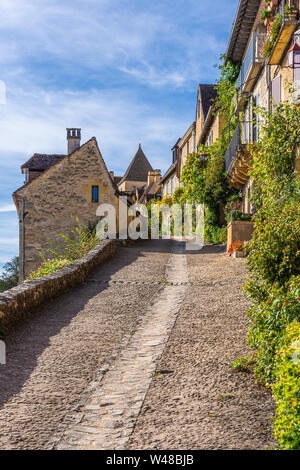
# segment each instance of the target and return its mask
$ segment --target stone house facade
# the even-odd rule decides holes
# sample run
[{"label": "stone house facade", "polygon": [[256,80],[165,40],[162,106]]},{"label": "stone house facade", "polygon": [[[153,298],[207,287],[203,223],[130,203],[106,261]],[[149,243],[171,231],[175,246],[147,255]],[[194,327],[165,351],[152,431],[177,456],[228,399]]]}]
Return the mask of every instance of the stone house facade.
[{"label": "stone house facade", "polygon": [[[299,99],[300,87],[300,65],[291,67],[289,52],[293,44],[300,43],[299,20],[300,0],[279,0],[272,3],[272,16],[281,18],[278,36],[268,55],[265,58],[262,49],[267,33],[266,27],[260,20],[261,13],[265,6],[265,1],[259,0],[240,0],[235,20],[227,49],[226,58],[241,63],[241,69],[236,86],[239,92],[236,110],[239,118],[239,122],[225,157],[229,185],[240,190],[243,200],[242,210],[246,213],[250,213],[254,210],[250,202],[252,183],[249,178],[249,146],[260,139],[260,128],[262,124],[256,116],[254,109],[258,106],[270,111],[281,101],[290,101]],[[291,94],[290,84],[294,84],[296,92]],[[292,7],[293,13],[288,14],[286,10]],[[296,159],[296,169],[300,166],[299,161]]]},{"label": "stone house facade", "polygon": [[[212,115],[213,104],[216,97],[216,90],[215,85],[199,84],[197,92],[196,119],[189,127],[182,138],[178,139],[178,140],[172,149],[172,163],[164,175],[161,180],[162,190],[162,194],[165,198],[168,195],[173,196],[175,190],[182,185],[181,180],[180,181],[182,170],[186,162],[188,155],[197,151],[198,146],[200,143],[200,137],[209,114]],[[214,127],[214,133],[217,137],[217,132]],[[219,124],[219,118],[217,118],[216,123]]]},{"label": "stone house facade", "polygon": [[25,175],[25,185],[14,192],[13,197],[19,217],[19,236],[20,281],[24,280],[32,270],[36,268],[40,261],[38,250],[46,247],[49,242],[55,241],[57,234],[69,234],[77,225],[77,217],[80,224],[87,226],[97,221],[96,210],[100,203],[110,203],[118,210],[118,196],[115,184],[108,171],[100,151],[95,136],[80,147],[80,129],[68,129],[68,155],[55,155],[35,154],[22,166],[22,170]]}]

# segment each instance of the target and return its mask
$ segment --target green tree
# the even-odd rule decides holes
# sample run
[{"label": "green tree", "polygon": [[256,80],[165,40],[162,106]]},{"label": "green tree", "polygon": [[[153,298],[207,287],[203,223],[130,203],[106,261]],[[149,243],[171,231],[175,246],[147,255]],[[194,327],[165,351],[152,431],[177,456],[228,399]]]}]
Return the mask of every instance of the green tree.
[{"label": "green tree", "polygon": [[0,292],[4,292],[4,291],[16,286],[18,284],[19,272],[19,257],[15,256],[8,262],[4,265],[3,269],[3,273],[0,277]]}]

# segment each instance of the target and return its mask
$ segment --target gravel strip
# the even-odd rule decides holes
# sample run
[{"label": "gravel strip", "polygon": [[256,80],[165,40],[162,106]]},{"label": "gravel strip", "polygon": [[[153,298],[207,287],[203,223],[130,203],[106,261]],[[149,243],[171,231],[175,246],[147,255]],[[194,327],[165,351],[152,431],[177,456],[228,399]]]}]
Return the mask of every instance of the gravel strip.
[{"label": "gravel strip", "polygon": [[274,445],[271,426],[271,416],[274,412],[274,403],[269,391],[255,384],[252,373],[238,372],[232,369],[231,364],[236,357],[249,355],[250,351],[245,342],[246,336],[245,312],[248,306],[238,280],[246,278],[247,274],[244,259],[232,259],[219,252],[217,248],[205,247],[201,253],[188,254],[189,280],[195,282],[228,281],[228,284],[216,283],[212,285],[190,287],[175,326],[158,367],[161,371],[168,370],[169,374],[159,374],[154,377],[150,388],[129,443],[128,449],[265,449]]}]

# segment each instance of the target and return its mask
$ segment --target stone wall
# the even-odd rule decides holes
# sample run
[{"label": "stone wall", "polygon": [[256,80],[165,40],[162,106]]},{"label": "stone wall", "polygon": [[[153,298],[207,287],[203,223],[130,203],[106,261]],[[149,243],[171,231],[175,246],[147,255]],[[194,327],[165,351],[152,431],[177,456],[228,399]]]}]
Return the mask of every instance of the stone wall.
[{"label": "stone wall", "polygon": [[30,312],[43,303],[51,299],[77,285],[84,281],[88,274],[115,253],[116,249],[116,240],[106,240],[92,250],[84,257],[73,264],[46,276],[36,279],[32,281],[28,281],[1,294],[0,295],[0,336],[6,334],[16,323],[30,315]]}]

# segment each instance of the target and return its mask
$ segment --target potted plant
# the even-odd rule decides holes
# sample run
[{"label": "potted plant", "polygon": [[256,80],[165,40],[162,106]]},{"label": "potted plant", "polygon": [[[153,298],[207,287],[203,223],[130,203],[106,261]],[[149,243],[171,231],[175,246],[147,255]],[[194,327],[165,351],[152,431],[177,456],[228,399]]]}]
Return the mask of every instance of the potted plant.
[{"label": "potted plant", "polygon": [[291,3],[285,5],[285,17],[286,19],[291,21],[292,20],[296,20],[297,16],[297,10],[293,4]]},{"label": "potted plant", "polygon": [[271,4],[271,2],[269,1],[267,1],[266,4],[265,4],[260,17],[260,22],[264,23],[265,25],[266,27],[272,15],[271,9],[269,8]]},{"label": "potted plant", "polygon": [[245,242],[238,240],[235,241],[235,242],[231,244],[229,248],[227,253],[229,256],[233,256],[235,258],[244,258],[246,255],[246,251],[245,253],[246,246]]}]

